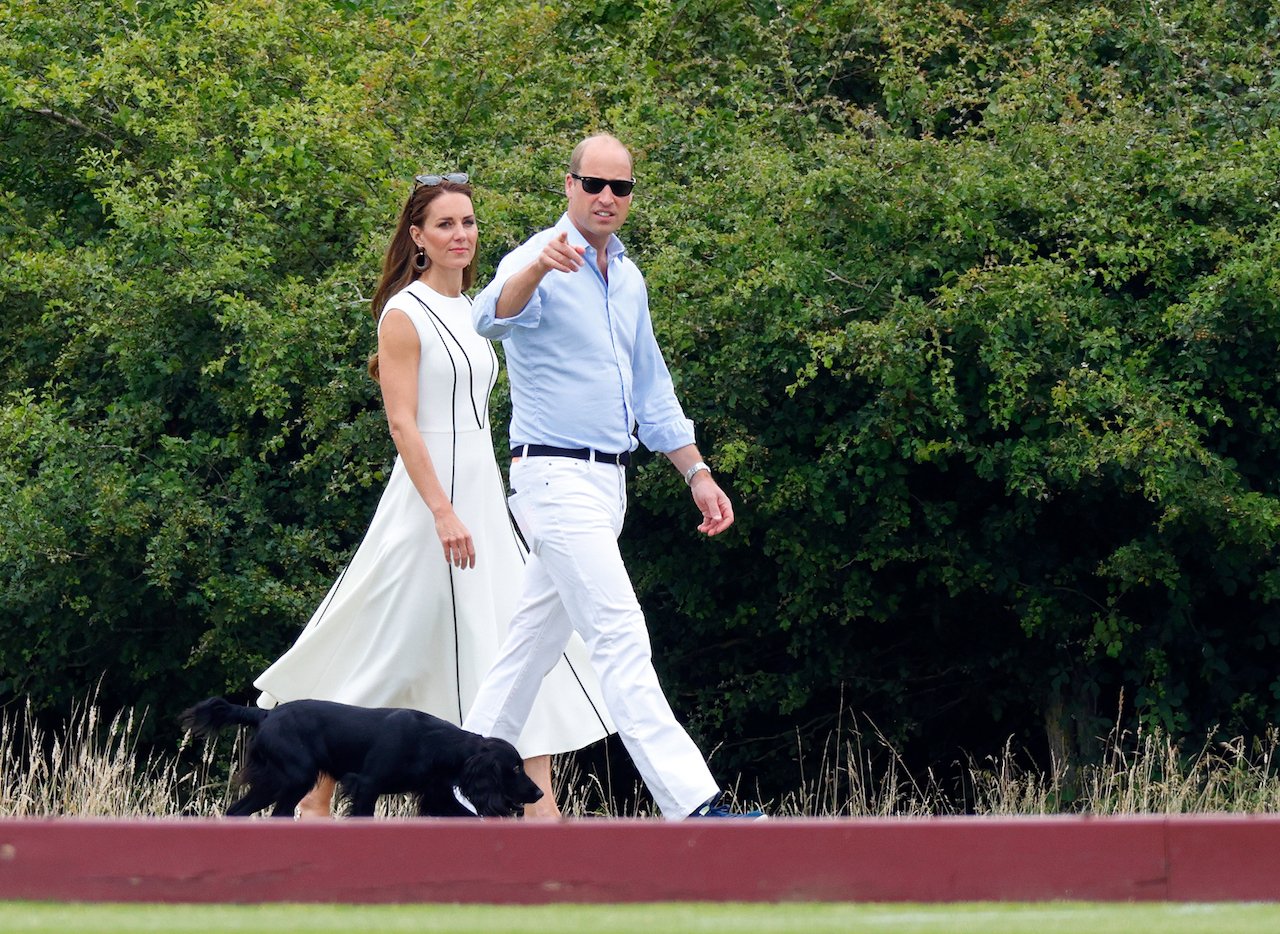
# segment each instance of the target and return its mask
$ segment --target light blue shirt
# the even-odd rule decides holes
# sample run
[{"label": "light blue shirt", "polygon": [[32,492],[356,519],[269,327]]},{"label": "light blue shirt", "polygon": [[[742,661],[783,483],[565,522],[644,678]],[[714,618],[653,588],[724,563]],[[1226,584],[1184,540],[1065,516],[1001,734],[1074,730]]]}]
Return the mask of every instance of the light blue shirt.
[{"label": "light blue shirt", "polygon": [[[511,445],[539,444],[570,448],[589,447],[609,454],[635,449],[634,430],[648,449],[666,453],[694,442],[694,427],[677,401],[670,376],[653,334],[644,278],[615,235],[607,244],[608,281],[599,272],[596,253],[565,214],[554,227],[540,232],[503,258],[493,279],[472,304],[476,330],[483,336],[504,342],[512,398]],[[569,243],[585,247],[584,264],[575,273],[548,272],[527,304],[514,317],[498,319],[495,305],[508,278],[534,261],[547,242],[567,230]]]}]

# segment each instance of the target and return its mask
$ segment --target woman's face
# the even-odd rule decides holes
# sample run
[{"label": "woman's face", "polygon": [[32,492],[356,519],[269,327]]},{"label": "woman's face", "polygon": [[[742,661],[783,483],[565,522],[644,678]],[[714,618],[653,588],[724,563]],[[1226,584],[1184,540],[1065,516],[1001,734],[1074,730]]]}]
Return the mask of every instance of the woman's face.
[{"label": "woman's face", "polygon": [[477,225],[471,200],[467,195],[457,192],[445,192],[434,198],[429,205],[422,226],[411,226],[410,231],[415,243],[425,251],[431,265],[445,269],[465,269],[475,255],[477,240]]}]

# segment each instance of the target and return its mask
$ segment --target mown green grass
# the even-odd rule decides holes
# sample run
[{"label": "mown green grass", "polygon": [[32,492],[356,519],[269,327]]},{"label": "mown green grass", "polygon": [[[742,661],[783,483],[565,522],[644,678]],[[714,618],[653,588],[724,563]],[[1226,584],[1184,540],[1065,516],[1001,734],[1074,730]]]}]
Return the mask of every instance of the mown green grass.
[{"label": "mown green grass", "polygon": [[1093,934],[1132,934],[1136,932],[1266,934],[1280,930],[1280,904],[1224,904],[970,903],[946,905],[822,904],[686,904],[506,906],[194,905],[63,904],[0,902],[0,931],[69,934],[137,934],[141,932],[171,932],[175,934],[291,934],[295,932],[447,932],[451,934],[680,934],[684,932],[743,932],[747,934],[813,934],[887,931],[896,934],[1058,934],[1069,931]]}]

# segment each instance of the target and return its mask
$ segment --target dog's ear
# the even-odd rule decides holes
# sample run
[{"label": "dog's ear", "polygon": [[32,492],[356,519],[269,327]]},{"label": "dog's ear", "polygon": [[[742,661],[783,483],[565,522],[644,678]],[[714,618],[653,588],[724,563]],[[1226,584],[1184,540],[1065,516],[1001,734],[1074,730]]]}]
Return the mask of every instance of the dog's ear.
[{"label": "dog's ear", "polygon": [[510,816],[512,812],[503,795],[502,766],[501,760],[488,747],[484,747],[467,759],[462,768],[459,778],[459,786],[462,792],[475,807],[480,816]]}]

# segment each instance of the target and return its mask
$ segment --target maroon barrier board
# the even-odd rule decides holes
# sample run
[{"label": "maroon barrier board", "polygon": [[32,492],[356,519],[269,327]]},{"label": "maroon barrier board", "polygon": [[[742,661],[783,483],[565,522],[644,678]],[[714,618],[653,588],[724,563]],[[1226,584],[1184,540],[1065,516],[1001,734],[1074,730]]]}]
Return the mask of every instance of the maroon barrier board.
[{"label": "maroon barrier board", "polygon": [[548,823],[490,820],[343,820],[317,823],[274,820],[0,820],[0,900],[44,900],[245,903],[276,902],[410,903],[437,902],[506,904],[674,901],[826,901],[945,902],[986,900],[1217,901],[1280,901],[1280,816],[1229,816],[862,819],[735,821],[582,820]]}]

